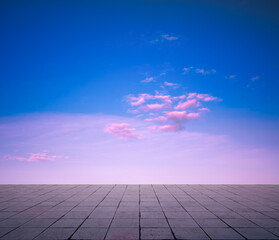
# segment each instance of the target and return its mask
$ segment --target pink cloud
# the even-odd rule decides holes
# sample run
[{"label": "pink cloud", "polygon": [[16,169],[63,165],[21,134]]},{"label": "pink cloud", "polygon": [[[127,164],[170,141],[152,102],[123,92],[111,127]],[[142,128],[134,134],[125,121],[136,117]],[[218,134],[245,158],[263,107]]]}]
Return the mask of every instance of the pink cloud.
[{"label": "pink cloud", "polygon": [[187,67],[183,68],[184,72],[184,74],[189,72],[190,70],[194,70],[195,73],[200,74],[207,75],[211,74],[215,74],[216,72],[216,70],[215,69],[207,70],[199,68],[189,67],[185,68]]},{"label": "pink cloud", "polygon": [[200,115],[200,113],[188,113],[187,116],[188,119],[194,119],[199,117]]},{"label": "pink cloud", "polygon": [[[178,126],[172,127],[163,127],[163,129],[167,128],[178,130],[182,129],[182,124],[187,121],[198,118],[201,114],[201,112],[209,111],[208,108],[202,106],[202,102],[208,102],[213,101],[219,99],[216,97],[214,97],[208,94],[193,93],[185,94],[179,96],[175,96],[167,95],[155,90],[155,95],[146,94],[141,94],[136,97],[131,95],[127,98],[129,103],[135,107],[136,114],[141,113],[140,117],[149,122],[156,122],[160,125],[174,125],[173,123]],[[192,109],[191,113],[184,111],[187,109]],[[161,129],[158,125],[157,129]],[[176,105],[173,104],[176,103]]]},{"label": "pink cloud", "polygon": [[199,73],[204,75],[215,74],[216,72],[216,70],[214,69],[210,70],[200,69],[198,68],[194,70],[196,71],[194,72]]},{"label": "pink cloud", "polygon": [[28,153],[28,157],[22,157],[7,155],[4,156],[3,159],[8,160],[15,160],[29,162],[36,162],[51,161],[55,160],[59,158],[63,158],[67,159],[69,157],[65,156],[50,155],[46,152],[42,152],[44,153]]},{"label": "pink cloud", "polygon": [[194,108],[199,106],[200,105],[198,101],[195,99],[191,99],[189,100],[185,101],[187,102],[179,102],[177,106],[175,107],[174,108],[174,109],[179,110],[183,110],[189,108]]},{"label": "pink cloud", "polygon": [[208,108],[204,107],[205,108],[200,108],[199,111],[205,111],[209,112],[210,110]]},{"label": "pink cloud", "polygon": [[205,74],[206,73],[204,69],[196,69],[195,72],[198,73]]},{"label": "pink cloud", "polygon": [[141,109],[142,109],[146,111],[155,110],[161,110],[164,106],[165,108],[165,104],[159,104],[155,103],[157,104],[148,104],[141,107]]},{"label": "pink cloud", "polygon": [[197,95],[197,93],[189,93],[187,99],[195,98]]},{"label": "pink cloud", "polygon": [[169,119],[168,118],[163,116],[158,116],[160,117],[152,118],[144,119],[147,121],[152,121],[165,122]]},{"label": "pink cloud", "polygon": [[253,81],[255,81],[259,79],[259,76],[256,76],[250,79]]},{"label": "pink cloud", "polygon": [[158,93],[156,93],[156,94],[153,98],[156,100],[161,100],[163,101],[165,105],[171,105],[172,103],[171,96],[169,95],[162,95]]},{"label": "pink cloud", "polygon": [[192,70],[190,69],[194,69],[194,67],[186,67],[188,68],[183,68],[184,72],[185,70],[186,72]]},{"label": "pink cloud", "polygon": [[188,115],[186,111],[173,111],[171,112],[167,112],[166,115],[171,121],[176,122],[184,122],[190,119],[193,119],[199,117],[200,113],[188,113]]},{"label": "pink cloud", "polygon": [[219,99],[216,97],[214,97],[208,94],[203,94],[193,93],[189,93],[187,99],[190,99],[195,98],[202,101],[207,102],[217,100]]},{"label": "pink cloud", "polygon": [[165,86],[172,87],[175,89],[179,87],[179,85],[178,84],[165,81],[164,84]]},{"label": "pink cloud", "polygon": [[169,125],[165,125],[159,126],[159,129],[163,131],[176,131],[180,129],[180,125],[178,124],[172,124],[174,125],[167,124]]},{"label": "pink cloud", "polygon": [[162,37],[163,38],[170,41],[177,40],[178,38],[179,37],[170,36],[169,34],[166,34],[162,35]]},{"label": "pink cloud", "polygon": [[142,104],[145,103],[146,100],[154,98],[152,97],[154,96],[147,94],[143,93],[145,94],[139,94],[139,96],[137,97],[135,97],[131,95],[127,96],[127,100],[130,104],[132,106],[137,106]]},{"label": "pink cloud", "polygon": [[174,100],[181,100],[186,98],[186,95],[179,95],[181,96],[175,96],[171,98]]},{"label": "pink cloud", "polygon": [[146,77],[145,79],[140,82],[146,83],[153,82],[155,79],[152,77]]},{"label": "pink cloud", "polygon": [[215,97],[214,97],[208,94],[198,94],[197,97],[197,99],[207,102],[216,100],[219,98]]},{"label": "pink cloud", "polygon": [[108,133],[112,134],[120,138],[127,139],[137,139],[138,137],[134,132],[135,128],[129,128],[129,124],[127,123],[110,123],[112,124],[108,124],[105,128],[104,131]]}]

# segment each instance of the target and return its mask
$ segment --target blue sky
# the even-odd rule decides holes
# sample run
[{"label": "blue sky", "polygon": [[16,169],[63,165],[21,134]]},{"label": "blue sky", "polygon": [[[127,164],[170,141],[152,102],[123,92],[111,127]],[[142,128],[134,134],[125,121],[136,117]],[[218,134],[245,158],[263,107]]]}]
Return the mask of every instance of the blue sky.
[{"label": "blue sky", "polygon": [[[127,101],[127,95],[137,97],[141,94],[151,94],[154,100],[159,95],[180,96],[191,93],[207,94],[217,100],[207,101],[200,100],[199,105],[210,110],[196,117],[186,116],[180,125],[163,111],[159,113],[168,116],[168,124],[177,125],[172,137],[179,142],[182,133],[195,132],[206,134],[227,136],[235,143],[246,149],[264,149],[261,168],[264,164],[264,156],[270,156],[270,166],[278,167],[279,163],[276,159],[279,140],[279,86],[278,82],[279,56],[279,4],[274,1],[60,1],[1,1],[0,6],[0,65],[0,121],[2,125],[0,131],[6,132],[12,125],[16,129],[26,129],[26,121],[35,122],[37,117],[52,116],[68,114],[70,128],[82,119],[77,119],[73,116],[84,116],[88,119],[97,119],[102,115],[106,120],[110,115],[116,124],[129,123],[129,125],[116,125],[124,131],[138,132],[133,124],[142,127],[146,125],[147,110],[143,110],[144,117],[131,114],[131,102]],[[19,142],[19,138],[24,138],[26,133],[19,137],[15,135],[2,137],[2,156],[6,156],[1,162],[6,169],[21,168],[16,161],[6,159],[25,158],[29,154],[42,154],[46,150],[51,149],[50,142],[45,139],[47,145],[38,147],[33,140],[24,149]],[[55,157],[57,162],[76,160],[72,152],[55,149],[50,154],[68,157],[63,160]],[[115,132],[103,132],[104,136],[114,138]],[[104,137],[98,134],[94,141],[97,142]],[[54,117],[58,127],[64,116],[59,120]],[[225,177],[212,182],[227,181]],[[36,171],[40,171],[42,166],[36,165]],[[115,139],[115,145],[124,140]],[[270,171],[261,178],[263,182]],[[185,111],[174,106],[173,110]],[[243,178],[243,182],[255,181]],[[268,182],[279,181],[275,177]],[[239,158],[245,157],[241,151]],[[198,118],[189,122],[189,118]],[[230,149],[235,145],[231,142]],[[108,119],[103,122],[109,124]],[[40,135],[39,129],[35,133]],[[140,136],[138,142],[143,141]]]}]

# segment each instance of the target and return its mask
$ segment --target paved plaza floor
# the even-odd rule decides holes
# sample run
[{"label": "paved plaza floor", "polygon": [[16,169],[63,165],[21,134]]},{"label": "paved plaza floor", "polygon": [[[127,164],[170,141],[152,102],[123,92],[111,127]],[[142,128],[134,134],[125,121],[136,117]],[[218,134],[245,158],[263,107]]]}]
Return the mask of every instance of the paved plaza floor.
[{"label": "paved plaza floor", "polygon": [[279,185],[0,185],[0,239],[22,240],[80,239],[134,240],[141,239],[256,239],[279,239]]}]

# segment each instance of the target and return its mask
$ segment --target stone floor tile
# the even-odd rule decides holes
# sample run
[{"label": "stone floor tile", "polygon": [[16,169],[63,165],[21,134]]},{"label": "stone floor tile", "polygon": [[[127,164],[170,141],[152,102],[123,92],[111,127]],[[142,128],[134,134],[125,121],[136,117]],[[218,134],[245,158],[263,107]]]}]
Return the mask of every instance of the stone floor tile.
[{"label": "stone floor tile", "polygon": [[201,211],[197,212],[191,212],[190,214],[194,219],[198,218],[196,219],[200,218],[198,219],[202,218],[207,219],[211,218],[215,218],[216,219],[217,217],[215,215],[208,211]]},{"label": "stone floor tile", "polygon": [[99,219],[97,218],[94,218],[90,219],[86,219],[81,226],[82,227],[86,227],[91,228],[89,227],[95,228],[99,228],[97,227],[104,228],[108,228],[112,220],[112,219],[107,218],[103,218]]},{"label": "stone floor tile", "polygon": [[262,228],[237,228],[235,229],[245,237],[248,239],[279,239],[279,237],[277,237],[271,233]]},{"label": "stone floor tile", "polygon": [[54,222],[58,220],[56,219],[43,219],[37,218],[33,219],[29,221],[22,225],[22,227],[34,227],[32,228],[41,227],[48,227],[54,223]]},{"label": "stone floor tile", "polygon": [[209,239],[209,238],[201,228],[197,227],[186,227],[188,228],[180,227],[173,227],[172,229],[177,240],[178,239],[198,239],[200,240],[205,239]]},{"label": "stone floor tile", "polygon": [[159,239],[174,239],[174,238],[171,232],[170,228],[141,228],[141,238],[142,240]]},{"label": "stone floor tile", "polygon": [[229,226],[234,228],[237,227],[250,227],[248,228],[253,227],[258,227],[258,226],[249,220],[248,219],[240,218],[242,219],[233,218],[231,219],[223,219],[223,221],[227,223]]},{"label": "stone floor tile", "polygon": [[115,218],[126,218],[124,219],[129,218],[139,218],[139,212],[137,211],[117,211],[115,215]]},{"label": "stone floor tile", "polygon": [[199,225],[199,226],[203,228],[204,227],[227,227],[229,226],[222,221],[223,220],[212,218],[208,218],[210,219],[204,218],[198,218],[194,220],[196,220],[196,221]]},{"label": "stone floor tile", "polygon": [[279,228],[265,228],[266,230],[270,232],[279,237]]},{"label": "stone floor tile", "polygon": [[36,236],[35,240],[65,240],[69,238],[74,232],[77,229],[73,228],[51,228],[51,227],[42,232],[37,238]]},{"label": "stone floor tile", "polygon": [[108,240],[132,240],[139,239],[139,228],[110,228],[105,239]]},{"label": "stone floor tile", "polygon": [[160,227],[162,228],[169,227],[167,222],[165,218],[142,218],[140,222],[141,227],[146,228],[144,227],[149,228],[156,228]]},{"label": "stone floor tile", "polygon": [[152,212],[146,211],[141,211],[140,214],[141,218],[165,218],[165,216],[163,212],[164,211],[155,211],[157,212],[153,211]]},{"label": "stone floor tile", "polygon": [[75,232],[71,239],[82,239],[95,240],[104,239],[105,235],[107,231],[107,228],[85,228],[81,227]]},{"label": "stone floor tile", "polygon": [[217,228],[203,228],[204,231],[209,235],[211,239],[235,239],[233,240],[240,239],[244,239],[241,235],[231,228],[219,228],[215,227]]},{"label": "stone floor tile", "polygon": [[120,228],[124,227],[127,228],[138,228],[139,226],[139,218],[114,218],[112,222],[111,227],[115,227]]},{"label": "stone floor tile", "polygon": [[183,219],[173,218],[175,219],[168,219],[169,225],[170,223],[171,228],[178,228],[195,227],[199,227],[199,225],[192,219],[191,218]]},{"label": "stone floor tile", "polygon": [[274,227],[275,228],[279,228],[279,221],[277,221],[273,219],[262,219],[256,218],[258,219],[249,219],[256,224],[261,227],[268,228]]},{"label": "stone floor tile", "polygon": [[72,219],[68,218],[62,218],[60,219],[51,226],[52,227],[57,227],[61,228],[65,227],[66,228],[70,227],[77,228],[84,220],[85,219],[75,218]]},{"label": "stone floor tile", "polygon": [[12,228],[0,228],[0,237],[6,234],[12,230],[14,229]]},{"label": "stone floor tile", "polygon": [[72,211],[68,212],[65,216],[64,214],[63,218],[79,218],[84,219],[90,215],[90,212],[86,211]]},{"label": "stone floor tile", "polygon": [[18,227],[29,221],[30,221],[30,219],[26,219],[22,218],[23,219],[6,219],[0,222],[0,228],[3,227]]},{"label": "stone floor tile", "polygon": [[175,218],[184,219],[191,218],[191,216],[185,211],[166,211],[164,212],[166,216],[168,219]]},{"label": "stone floor tile", "polygon": [[6,239],[13,240],[27,240],[35,238],[38,235],[46,229],[44,228],[21,228],[21,227],[14,230],[6,235],[0,238],[4,240]]}]

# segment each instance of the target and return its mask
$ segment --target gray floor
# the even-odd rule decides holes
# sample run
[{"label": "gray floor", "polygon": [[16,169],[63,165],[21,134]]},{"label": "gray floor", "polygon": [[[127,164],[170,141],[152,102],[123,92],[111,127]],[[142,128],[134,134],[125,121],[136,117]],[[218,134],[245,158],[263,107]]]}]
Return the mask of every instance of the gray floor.
[{"label": "gray floor", "polygon": [[0,185],[0,239],[47,239],[106,239],[110,240],[141,239],[279,239],[279,185]]}]

